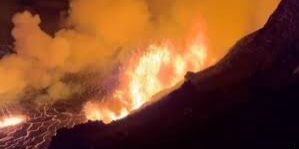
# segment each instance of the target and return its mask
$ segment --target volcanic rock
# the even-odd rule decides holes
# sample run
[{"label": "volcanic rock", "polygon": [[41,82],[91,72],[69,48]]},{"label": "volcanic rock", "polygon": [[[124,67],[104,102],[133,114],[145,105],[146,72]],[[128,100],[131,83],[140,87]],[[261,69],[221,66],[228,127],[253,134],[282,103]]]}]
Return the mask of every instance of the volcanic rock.
[{"label": "volcanic rock", "polygon": [[188,74],[187,79],[182,86],[159,101],[133,114],[122,120],[106,125],[100,122],[91,122],[68,129],[61,129],[53,139],[50,147],[51,149],[70,148],[94,149],[147,148],[198,148],[202,149],[237,148],[247,149],[258,148],[289,148],[294,149],[299,147],[299,122],[298,118],[299,110],[299,83],[297,67],[299,63],[299,0],[282,0],[280,5],[263,28],[247,36],[239,41],[222,60],[215,65],[201,72]]}]

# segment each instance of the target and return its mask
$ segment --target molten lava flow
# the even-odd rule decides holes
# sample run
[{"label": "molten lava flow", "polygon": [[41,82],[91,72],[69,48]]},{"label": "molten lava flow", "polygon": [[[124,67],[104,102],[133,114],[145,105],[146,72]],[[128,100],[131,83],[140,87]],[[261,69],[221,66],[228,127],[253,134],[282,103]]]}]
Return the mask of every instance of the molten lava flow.
[{"label": "molten lava flow", "polygon": [[111,95],[100,101],[90,101],[85,105],[84,109],[87,119],[92,120],[101,120],[109,124],[111,121],[120,119],[126,116],[133,111],[137,110],[145,104],[151,101],[154,95],[164,90],[169,89],[177,84],[184,79],[184,76],[187,71],[199,71],[204,67],[207,55],[207,48],[203,38],[203,34],[199,33],[192,38],[182,46],[177,46],[171,41],[166,41],[159,43],[150,45],[146,48],[145,52],[133,54],[130,59],[121,72],[126,72],[121,74],[120,73],[118,86]]},{"label": "molten lava flow", "polygon": [[0,119],[0,129],[3,128],[15,126],[20,124],[26,121],[26,117],[22,115],[18,115],[16,116],[12,116],[4,117]]}]

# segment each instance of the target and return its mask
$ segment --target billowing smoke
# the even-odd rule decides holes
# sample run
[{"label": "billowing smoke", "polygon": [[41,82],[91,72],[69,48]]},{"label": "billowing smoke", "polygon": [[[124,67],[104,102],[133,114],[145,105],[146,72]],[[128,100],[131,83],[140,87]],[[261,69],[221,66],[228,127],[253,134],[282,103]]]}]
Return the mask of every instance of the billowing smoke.
[{"label": "billowing smoke", "polygon": [[15,40],[15,53],[4,57],[0,62],[0,103],[10,103],[28,99],[39,103],[48,102],[53,102],[63,99],[68,99],[73,93],[77,93],[84,88],[83,83],[79,81],[70,81],[69,76],[82,74],[96,71],[101,74],[108,74],[116,64],[121,62],[129,54],[138,48],[150,42],[157,41],[164,39],[172,39],[181,42],[193,25],[199,19],[198,0],[190,0],[186,1],[178,0],[153,1],[145,0],[72,0],[70,3],[69,18],[66,18],[67,26],[56,33],[54,38],[42,30],[39,25],[42,21],[38,15],[34,15],[27,11],[16,14],[13,18],[14,27],[12,34]]},{"label": "billowing smoke", "polygon": [[[175,40],[178,43],[183,43],[188,33],[192,32],[193,25],[197,23],[203,16],[209,29],[208,35],[210,39],[211,46],[217,57],[221,57],[232,44],[240,37],[265,23],[265,19],[278,3],[278,0],[269,0],[253,2],[248,0],[244,1],[234,0],[230,0],[220,5],[218,5],[216,0],[112,0],[70,0],[69,18],[65,18],[66,26],[57,32],[54,37],[41,30],[39,25],[42,21],[38,15],[34,15],[27,11],[16,14],[13,18],[14,27],[12,34],[15,40],[15,53],[4,57],[0,62],[0,105],[10,103],[18,102],[21,100],[30,100],[38,103],[53,102],[60,100],[67,99],[75,93],[79,93],[84,91],[84,79],[74,81],[75,76],[96,72],[101,76],[109,75],[115,66],[123,61],[129,55],[137,49],[149,43],[167,39]],[[93,77],[88,79],[99,79]]]}]

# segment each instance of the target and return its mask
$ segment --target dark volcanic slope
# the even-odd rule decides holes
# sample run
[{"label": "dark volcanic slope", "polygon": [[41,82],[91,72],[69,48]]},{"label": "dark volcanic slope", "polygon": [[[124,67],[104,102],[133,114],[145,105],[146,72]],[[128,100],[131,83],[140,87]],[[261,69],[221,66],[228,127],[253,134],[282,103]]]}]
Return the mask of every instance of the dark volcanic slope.
[{"label": "dark volcanic slope", "polygon": [[120,121],[107,125],[97,122],[93,122],[70,129],[61,129],[53,140],[50,148],[56,149],[63,148],[97,148],[102,149],[133,148],[198,148],[202,149],[211,148],[259,148],[263,149],[274,148],[298,148],[299,136],[299,123],[298,119],[299,109],[299,80],[296,75],[296,68],[299,63],[299,0],[283,0],[264,28],[242,39],[233,47],[228,55],[215,66],[196,74],[188,74],[187,80],[181,88],[175,91],[157,103],[146,108]]}]

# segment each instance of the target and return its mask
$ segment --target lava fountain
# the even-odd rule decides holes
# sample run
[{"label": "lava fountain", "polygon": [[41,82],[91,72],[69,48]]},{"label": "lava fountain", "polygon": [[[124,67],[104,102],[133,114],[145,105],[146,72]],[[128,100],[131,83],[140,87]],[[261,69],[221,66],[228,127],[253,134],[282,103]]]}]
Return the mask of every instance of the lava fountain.
[{"label": "lava fountain", "polygon": [[7,116],[0,118],[0,129],[4,128],[11,127],[22,124],[23,123],[26,121],[26,116],[22,115],[15,115],[13,116]]},{"label": "lava fountain", "polygon": [[153,101],[153,96],[165,90],[172,88],[183,80],[185,74],[189,71],[199,71],[206,67],[207,53],[207,45],[204,37],[204,32],[200,30],[191,36],[191,38],[187,38],[183,46],[177,46],[177,44],[170,40],[165,40],[158,43],[150,44],[141,52],[137,52],[131,56],[126,64],[120,68],[122,73],[118,76],[118,87],[109,95],[100,100],[92,100],[86,103],[84,110],[87,119],[94,121],[95,120],[101,120],[105,123],[109,123],[116,120],[124,118],[132,112],[138,110],[145,104]]}]

